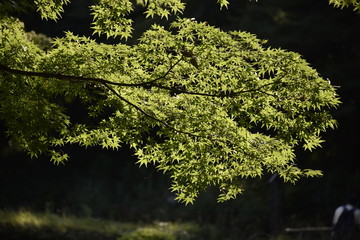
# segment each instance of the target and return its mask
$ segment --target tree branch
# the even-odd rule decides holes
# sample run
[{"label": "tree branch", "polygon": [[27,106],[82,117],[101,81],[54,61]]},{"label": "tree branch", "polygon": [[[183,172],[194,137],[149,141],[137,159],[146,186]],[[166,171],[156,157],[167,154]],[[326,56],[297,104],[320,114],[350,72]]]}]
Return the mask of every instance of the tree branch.
[{"label": "tree branch", "polygon": [[[169,74],[176,64],[178,64],[181,59],[171,66],[171,67],[164,75],[153,80],[146,82],[137,84],[133,84],[117,83],[103,79],[97,78],[92,78],[86,77],[65,75],[53,73],[35,72],[13,69],[1,64],[0,65],[0,70],[19,75],[40,77],[47,78],[54,78],[66,80],[87,81],[100,83],[112,92],[116,96],[121,100],[128,104],[140,112],[145,116],[149,118],[178,133],[185,134],[192,137],[197,138],[204,138],[213,141],[219,141],[228,144],[232,145],[231,141],[218,138],[218,136],[214,135],[201,135],[190,132],[180,130],[172,126],[168,123],[148,113],[140,107],[125,98],[118,93],[112,86],[129,86],[133,87],[138,86],[152,86],[171,91],[175,91],[186,94],[190,94],[211,97],[233,97],[242,93],[257,91],[267,94],[266,92],[262,92],[261,89],[266,86],[271,85],[276,83],[266,84],[255,89],[250,90],[246,90],[224,94],[214,94],[200,93],[188,91],[178,91],[178,89],[154,84],[157,80],[159,80]],[[246,154],[246,151],[242,151]]]},{"label": "tree branch", "polygon": [[161,76],[149,81],[141,83],[121,83],[115,82],[100,78],[66,75],[55,73],[40,72],[36,72],[14,69],[6,66],[0,63],[0,69],[7,72],[20,75],[47,78],[54,78],[62,80],[78,81],[85,82],[94,82],[102,84],[109,85],[127,87],[140,87],[151,86],[167,90],[185,94],[202,96],[211,97],[221,97],[219,98],[228,97],[234,97],[239,95],[243,93],[254,92],[259,92],[270,95],[275,96],[275,95],[261,91],[264,87],[275,84],[277,84],[277,82],[268,83],[255,89],[243,90],[235,92],[223,93],[214,93],[216,94],[196,92],[183,90],[181,90],[176,88],[155,84],[155,82],[161,79],[166,77],[171,71],[183,58],[180,58]]},{"label": "tree branch", "polygon": [[2,70],[11,73],[20,75],[37,77],[48,78],[54,78],[62,80],[71,80],[82,81],[87,82],[85,81],[91,82],[95,82],[103,84],[108,84],[120,86],[127,86],[130,84],[118,83],[99,78],[95,78],[78,76],[65,75],[61,74],[54,73],[40,72],[36,72],[21,70],[10,68],[2,64],[0,64],[0,70]]},{"label": "tree branch", "polygon": [[2,64],[0,64],[0,70],[3,70],[10,73],[22,75],[27,76],[32,76],[46,78],[53,78],[67,80],[72,80],[88,82],[95,82],[103,84],[108,84],[118,86],[130,87],[151,86],[155,82],[166,77],[171,71],[182,59],[181,57],[180,59],[175,62],[163,75],[147,82],[139,83],[119,83],[100,78],[96,78],[80,76],[65,75],[56,73],[39,72],[35,72],[15,69],[6,66]]},{"label": "tree branch", "polygon": [[203,136],[197,135],[192,133],[180,130],[175,128],[166,122],[160,119],[159,119],[152,115],[148,113],[144,110],[135,104],[126,99],[120,95],[117,91],[107,84],[105,82],[104,86],[107,88],[116,96],[121,100],[125,102],[136,109],[147,117],[154,120],[155,121],[160,123],[166,127],[176,132],[181,133],[192,136],[193,137],[205,137]]}]

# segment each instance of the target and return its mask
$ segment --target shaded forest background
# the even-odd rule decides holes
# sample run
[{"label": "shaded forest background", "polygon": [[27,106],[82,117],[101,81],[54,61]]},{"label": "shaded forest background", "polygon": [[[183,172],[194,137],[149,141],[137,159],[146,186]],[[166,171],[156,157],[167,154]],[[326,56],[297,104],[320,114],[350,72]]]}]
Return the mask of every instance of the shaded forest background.
[{"label": "shaded forest background", "polygon": [[[221,204],[216,204],[216,194],[212,188],[203,194],[194,205],[186,206],[176,203],[172,194],[169,190],[170,180],[153,168],[140,168],[135,164],[136,160],[126,147],[118,151],[107,151],[99,149],[82,149],[74,147],[68,149],[72,152],[70,161],[58,166],[54,165],[47,159],[31,159],[14,146],[4,133],[5,129],[1,128],[0,157],[0,209],[12,209],[27,208],[33,210],[125,221],[195,221],[199,223],[210,223],[230,231],[240,231],[255,228],[265,232],[274,227],[274,219],[279,220],[277,227],[330,226],[333,211],[349,193],[360,194],[360,163],[358,159],[359,130],[360,82],[359,76],[360,62],[360,15],[348,9],[336,9],[328,5],[328,1],[298,0],[289,1],[273,0],[263,0],[258,2],[245,0],[230,0],[230,8],[220,11],[216,1],[188,0],[187,7],[184,16],[193,17],[200,21],[206,21],[225,30],[242,30],[256,34],[259,38],[267,39],[270,47],[279,47],[300,53],[324,78],[329,78],[333,85],[340,86],[338,91],[343,104],[332,112],[339,123],[338,129],[325,133],[323,148],[310,152],[303,152],[300,148],[297,154],[298,165],[304,168],[321,169],[324,173],[324,177],[317,179],[302,179],[295,185],[279,183],[275,181],[270,182],[271,175],[255,180],[243,180],[247,191],[237,199]],[[93,33],[90,28],[91,20],[87,6],[92,3],[88,0],[74,0],[65,10],[62,19],[57,22],[43,22],[36,13],[21,16],[27,30],[45,34],[51,37],[62,36],[65,30],[70,30],[77,34],[89,36]],[[161,22],[160,19],[146,19],[142,14],[143,9],[139,8],[132,15],[135,21],[135,29],[134,38],[129,41],[135,43],[140,34],[155,21]],[[75,103],[71,110],[75,114],[82,110]],[[99,41],[107,41],[111,43],[116,41],[99,38]]]}]

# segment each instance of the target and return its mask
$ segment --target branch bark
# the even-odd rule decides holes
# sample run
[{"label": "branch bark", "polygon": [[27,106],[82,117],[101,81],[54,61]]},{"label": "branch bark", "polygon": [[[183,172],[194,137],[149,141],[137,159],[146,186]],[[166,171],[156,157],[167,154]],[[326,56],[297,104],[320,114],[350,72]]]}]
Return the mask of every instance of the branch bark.
[{"label": "branch bark", "polygon": [[276,84],[279,82],[268,83],[261,86],[255,89],[242,90],[225,93],[216,93],[214,94],[210,93],[192,92],[194,91],[181,90],[177,88],[169,87],[157,84],[155,82],[166,77],[171,71],[179,62],[182,59],[179,59],[176,63],[171,66],[168,71],[161,76],[149,81],[141,83],[121,83],[115,82],[100,78],[89,77],[79,76],[66,75],[55,73],[41,72],[37,72],[21,70],[11,68],[4,65],[0,63],[0,69],[6,72],[25,76],[29,76],[47,78],[54,78],[62,80],[78,81],[83,82],[92,82],[109,85],[124,87],[157,87],[157,88],[184,94],[195,95],[209,97],[215,97],[219,98],[230,97],[235,97],[239,95],[244,93],[255,92],[260,92],[267,95],[276,96],[262,90],[264,87]]}]

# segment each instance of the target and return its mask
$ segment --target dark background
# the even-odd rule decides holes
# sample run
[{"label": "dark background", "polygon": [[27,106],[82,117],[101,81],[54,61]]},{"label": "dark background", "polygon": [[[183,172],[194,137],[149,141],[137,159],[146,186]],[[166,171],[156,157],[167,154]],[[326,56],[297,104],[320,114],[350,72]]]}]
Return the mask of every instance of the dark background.
[{"label": "dark background", "polygon": [[[234,233],[254,229],[259,232],[266,232],[287,227],[318,226],[330,226],[333,211],[349,193],[360,194],[360,176],[358,156],[359,134],[358,115],[359,111],[360,29],[360,15],[349,9],[336,9],[328,5],[327,1],[301,0],[284,1],[278,0],[263,0],[258,2],[245,0],[230,1],[229,9],[220,10],[215,0],[189,0],[184,15],[219,27],[225,30],[242,30],[256,34],[259,38],[267,39],[270,47],[279,47],[300,53],[324,78],[329,78],[333,85],[340,86],[338,92],[343,103],[332,113],[339,123],[337,130],[330,130],[323,135],[326,141],[321,149],[310,152],[298,151],[297,160],[300,167],[324,170],[324,177],[317,179],[302,179],[295,185],[275,182],[269,183],[270,176],[265,176],[261,179],[245,180],[246,191],[236,199],[222,204],[217,204],[213,188],[204,193],[194,205],[186,206],[174,202],[172,193],[168,190],[170,183],[168,176],[164,176],[153,168],[140,168],[135,164],[136,160],[127,148],[117,151],[106,151],[98,149],[85,150],[78,148],[68,149],[72,152],[70,161],[62,165],[54,165],[47,159],[31,159],[13,146],[3,133],[0,148],[0,209],[12,209],[27,208],[38,211],[44,211],[81,216],[105,218],[122,221],[195,221],[199,223],[210,223]],[[90,22],[88,7],[90,0],[74,0],[72,4],[66,7],[62,19],[56,22],[43,22],[36,13],[20,16],[28,30],[34,30],[52,37],[61,36],[66,29],[80,35],[91,35]],[[146,20],[142,14],[143,9],[139,8],[132,15],[135,21],[135,32],[131,44],[153,22],[160,19]],[[106,39],[98,38],[100,42]]]}]

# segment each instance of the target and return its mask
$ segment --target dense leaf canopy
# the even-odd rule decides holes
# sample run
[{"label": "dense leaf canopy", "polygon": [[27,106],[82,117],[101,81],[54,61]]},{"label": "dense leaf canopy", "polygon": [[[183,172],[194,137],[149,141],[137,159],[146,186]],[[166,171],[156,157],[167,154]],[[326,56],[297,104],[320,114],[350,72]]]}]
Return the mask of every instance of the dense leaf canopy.
[{"label": "dense leaf canopy", "polygon": [[[41,48],[35,36],[25,32],[23,24],[11,15],[12,11],[35,6],[43,18],[56,19],[67,0],[52,1],[40,0],[26,6],[25,1],[2,3],[0,25],[0,118],[6,127],[9,135],[32,156],[48,154],[55,163],[63,162],[69,156],[61,150],[64,145],[75,144],[86,147],[98,146],[114,149],[127,145],[134,149],[140,165],[152,164],[172,177],[172,190],[177,193],[178,199],[187,203],[194,201],[200,192],[209,186],[219,186],[219,202],[232,198],[242,191],[240,179],[261,176],[266,172],[277,173],[286,181],[296,181],[299,177],[322,175],[319,171],[298,169],[294,149],[298,146],[311,150],[321,145],[320,133],[337,125],[328,111],[340,103],[331,81],[322,78],[299,54],[265,46],[266,42],[249,33],[237,31],[226,32],[193,19],[179,18],[171,24],[169,29],[156,24],[146,31],[136,45],[99,43],[91,38],[78,36],[68,31],[65,37],[55,39],[50,48]],[[126,18],[133,9],[133,4],[129,0],[116,1],[102,0],[92,7],[94,32],[112,37],[127,38],[131,36],[131,19]],[[137,0],[137,4],[147,6],[146,15],[164,17],[183,12],[185,5],[179,0]],[[74,102],[80,104],[84,116],[76,119],[69,109]],[[218,1],[221,6],[227,6],[227,1]]]}]

